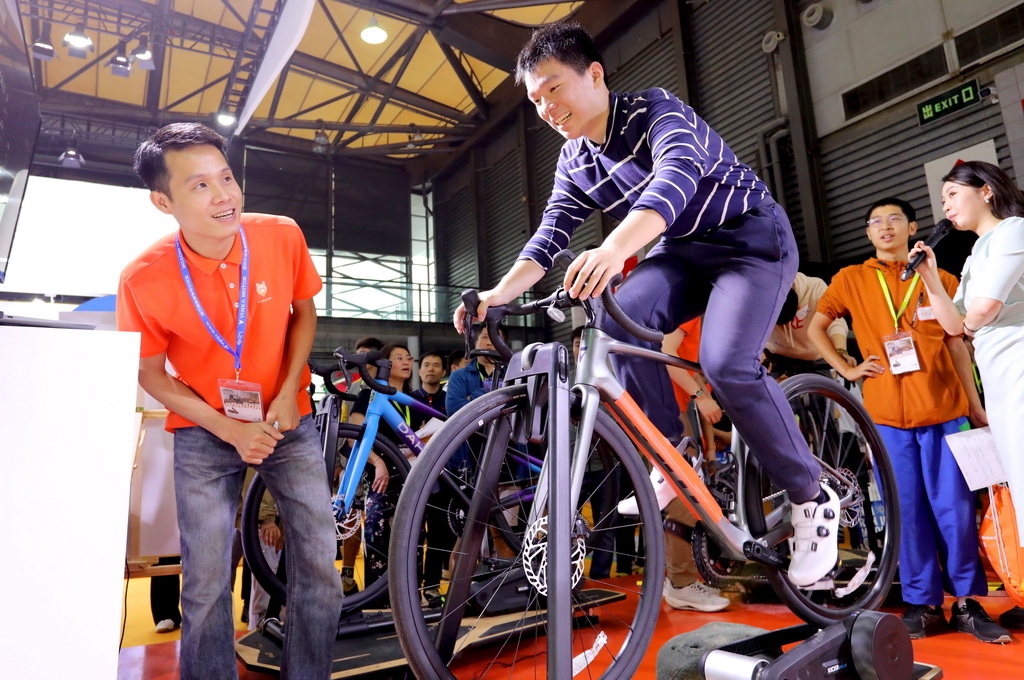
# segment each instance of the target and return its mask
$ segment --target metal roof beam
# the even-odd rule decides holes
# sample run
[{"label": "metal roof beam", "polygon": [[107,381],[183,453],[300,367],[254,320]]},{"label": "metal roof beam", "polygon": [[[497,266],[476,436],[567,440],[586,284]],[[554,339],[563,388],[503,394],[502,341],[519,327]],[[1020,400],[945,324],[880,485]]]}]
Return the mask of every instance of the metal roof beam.
[{"label": "metal roof beam", "polygon": [[[291,60],[291,65],[296,68],[300,68],[315,74],[355,88],[367,91],[377,96],[384,96],[389,88],[385,84],[366,75],[340,65],[302,53],[295,53]],[[459,110],[405,89],[396,87],[392,95],[392,99],[413,108],[432,115],[437,118],[462,122],[469,122],[471,117]]]},{"label": "metal roof beam", "polygon": [[[394,124],[378,124],[370,126],[361,123],[323,122],[324,130],[347,132],[361,132],[369,134],[383,134],[387,133],[402,134],[439,134],[448,135],[462,131],[466,137],[475,129],[472,125],[454,126],[429,126]],[[279,128],[294,129],[318,129],[321,125],[318,121],[285,119],[252,119],[250,124],[257,129]]]},{"label": "metal roof beam", "polygon": [[476,107],[481,117],[486,119],[489,111],[489,106],[486,99],[473,80],[471,75],[465,68],[452,48],[447,44],[439,40],[438,44],[449,64],[454,71]]},{"label": "metal roof beam", "polygon": [[[563,4],[578,0],[477,0],[472,2],[462,2],[453,5],[440,12],[444,16],[462,13],[491,11],[543,5]],[[584,0],[577,1],[584,2]]]}]

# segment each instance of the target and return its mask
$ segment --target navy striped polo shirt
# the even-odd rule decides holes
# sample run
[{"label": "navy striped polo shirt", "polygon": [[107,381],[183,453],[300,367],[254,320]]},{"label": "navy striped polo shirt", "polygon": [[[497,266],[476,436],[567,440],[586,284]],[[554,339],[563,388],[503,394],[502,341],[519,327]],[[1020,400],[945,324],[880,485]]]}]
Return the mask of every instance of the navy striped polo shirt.
[{"label": "navy striped polo shirt", "polygon": [[553,189],[538,229],[517,258],[533,260],[546,270],[552,266],[554,255],[568,246],[572,233],[597,208],[621,221],[631,210],[650,209],[659,213],[668,225],[662,236],[680,238],[706,232],[751,209],[771,195],[765,185],[748,165],[740,162],[718,134],[689,107],[668,91],[659,88],[633,93],[611,93],[605,142],[598,146],[585,137],[565,141],[558,160]]}]

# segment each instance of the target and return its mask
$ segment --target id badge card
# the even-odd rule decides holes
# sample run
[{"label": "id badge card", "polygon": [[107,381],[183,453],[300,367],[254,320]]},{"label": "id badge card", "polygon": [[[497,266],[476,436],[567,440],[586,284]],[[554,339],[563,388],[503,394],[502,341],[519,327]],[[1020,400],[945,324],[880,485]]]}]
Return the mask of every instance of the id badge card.
[{"label": "id badge card", "polygon": [[935,320],[936,318],[934,310],[930,305],[926,307],[919,307],[917,311],[917,319],[925,321]]},{"label": "id badge card", "polygon": [[905,331],[883,337],[884,346],[891,372],[895,375],[920,370],[920,365],[911,333]]},{"label": "id badge card", "polygon": [[263,413],[260,384],[235,380],[220,379],[218,383],[225,414],[229,417],[243,421],[256,422],[263,420]]}]

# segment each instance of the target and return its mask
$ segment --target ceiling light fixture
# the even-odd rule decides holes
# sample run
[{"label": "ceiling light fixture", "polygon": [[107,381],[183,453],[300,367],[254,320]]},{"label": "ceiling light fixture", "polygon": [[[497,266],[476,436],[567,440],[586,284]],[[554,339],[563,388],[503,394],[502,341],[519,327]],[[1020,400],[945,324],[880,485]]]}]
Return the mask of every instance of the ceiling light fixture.
[{"label": "ceiling light fixture", "polygon": [[53,59],[55,52],[52,42],[51,35],[51,26],[47,21],[41,33],[33,42],[31,50],[32,56],[37,59],[45,61],[50,61]]},{"label": "ceiling light fixture", "polygon": [[104,64],[110,68],[113,75],[121,77],[129,77],[131,69],[131,63],[127,55],[127,41],[121,40],[118,44],[114,55]]},{"label": "ceiling light fixture", "polygon": [[216,115],[217,124],[223,127],[230,127],[235,124],[237,119],[235,115],[228,112],[221,112]]},{"label": "ceiling light fixture", "polygon": [[71,168],[81,168],[85,163],[85,158],[77,151],[74,139],[72,142],[62,154],[58,158],[58,162],[62,167]]},{"label": "ceiling light fixture", "polygon": [[327,134],[325,128],[323,119],[317,119],[318,128],[313,140],[314,144],[312,149],[314,153],[326,155],[330,150],[330,139]]},{"label": "ceiling light fixture", "polygon": [[148,44],[148,39],[145,35],[139,38],[139,44],[131,51],[130,58],[134,65],[143,70],[154,70],[155,66],[153,59],[153,54]]},{"label": "ceiling light fixture", "polygon": [[388,36],[387,32],[380,26],[375,14],[372,15],[368,26],[361,31],[360,36],[363,41],[370,44],[380,44],[387,40]]},{"label": "ceiling light fixture", "polygon": [[89,52],[93,52],[95,47],[91,38],[85,34],[85,21],[78,23],[73,31],[65,34],[63,41],[63,46],[68,48],[69,55],[79,58],[86,58]]}]

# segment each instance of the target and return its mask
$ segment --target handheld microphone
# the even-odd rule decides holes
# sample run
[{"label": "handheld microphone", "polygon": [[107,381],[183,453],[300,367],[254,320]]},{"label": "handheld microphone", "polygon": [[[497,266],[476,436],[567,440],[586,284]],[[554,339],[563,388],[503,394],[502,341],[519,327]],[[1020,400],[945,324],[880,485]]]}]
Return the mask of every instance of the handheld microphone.
[{"label": "handheld microphone", "polygon": [[[953,227],[952,221],[946,219],[940,219],[929,236],[925,241],[925,245],[934,248],[937,243],[950,232]],[[910,277],[925,258],[925,252],[922,251],[915,254],[909,261],[901,275],[900,278],[903,282]]]}]

